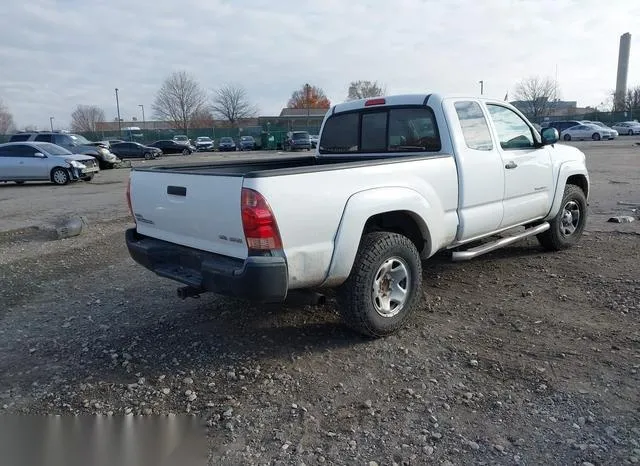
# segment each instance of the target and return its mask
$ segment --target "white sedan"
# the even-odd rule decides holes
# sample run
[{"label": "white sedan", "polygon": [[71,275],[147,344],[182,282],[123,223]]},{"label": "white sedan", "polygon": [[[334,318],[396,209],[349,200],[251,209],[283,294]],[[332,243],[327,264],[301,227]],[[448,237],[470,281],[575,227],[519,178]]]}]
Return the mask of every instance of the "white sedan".
[{"label": "white sedan", "polygon": [[616,130],[619,134],[624,135],[629,135],[640,134],[640,123],[635,121],[629,121],[627,122],[623,122],[612,125],[612,128]]},{"label": "white sedan", "polygon": [[613,135],[611,131],[594,124],[582,124],[573,126],[561,132],[561,138],[566,141],[575,140],[582,140],[591,139],[595,141],[598,141],[602,139],[613,139]]},{"label": "white sedan", "polygon": [[608,126],[604,123],[599,121],[595,121],[591,122],[583,122],[586,124],[594,124],[603,128],[611,132],[612,134],[612,139],[616,139],[619,135],[618,131]]}]

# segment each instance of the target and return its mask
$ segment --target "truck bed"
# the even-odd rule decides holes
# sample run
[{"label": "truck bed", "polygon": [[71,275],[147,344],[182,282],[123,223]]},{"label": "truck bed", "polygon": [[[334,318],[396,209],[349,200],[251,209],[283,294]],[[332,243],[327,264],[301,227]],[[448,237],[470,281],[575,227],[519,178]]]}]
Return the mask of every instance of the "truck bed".
[{"label": "truck bed", "polygon": [[364,156],[360,155],[354,156],[317,157],[313,155],[298,157],[271,157],[259,159],[239,160],[220,160],[203,164],[163,165],[146,168],[135,167],[134,171],[144,171],[168,173],[177,173],[195,175],[220,176],[252,178],[331,170],[376,164],[394,163],[432,157],[442,157],[443,154],[434,153],[427,155],[423,154],[401,155]]}]

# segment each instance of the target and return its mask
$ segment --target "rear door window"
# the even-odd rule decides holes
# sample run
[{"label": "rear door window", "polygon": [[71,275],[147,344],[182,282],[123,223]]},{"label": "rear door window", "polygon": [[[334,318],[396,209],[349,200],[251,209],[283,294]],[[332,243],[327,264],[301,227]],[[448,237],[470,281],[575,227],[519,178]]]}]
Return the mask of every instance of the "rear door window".
[{"label": "rear door window", "polygon": [[477,102],[469,101],[455,102],[455,108],[462,130],[467,147],[474,150],[489,151],[493,150],[493,145],[492,140],[487,122],[480,106]]},{"label": "rear door window", "polygon": [[35,137],[35,141],[40,142],[45,142],[52,143],[53,141],[53,135],[49,134],[40,134]]},{"label": "rear door window", "polygon": [[16,135],[12,135],[9,142],[19,142],[26,141],[29,139],[30,135],[31,134],[14,134]]}]

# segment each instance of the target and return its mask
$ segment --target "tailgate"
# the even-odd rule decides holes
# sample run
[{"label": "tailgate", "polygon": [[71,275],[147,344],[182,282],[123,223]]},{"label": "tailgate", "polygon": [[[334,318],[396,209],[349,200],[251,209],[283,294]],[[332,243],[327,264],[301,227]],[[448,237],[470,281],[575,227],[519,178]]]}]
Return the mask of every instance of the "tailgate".
[{"label": "tailgate", "polygon": [[199,175],[195,174],[155,171],[144,171],[132,170],[130,190],[132,208],[136,220],[138,233],[177,244],[236,258],[247,258],[247,251],[241,216],[241,194],[243,177],[235,176]]}]

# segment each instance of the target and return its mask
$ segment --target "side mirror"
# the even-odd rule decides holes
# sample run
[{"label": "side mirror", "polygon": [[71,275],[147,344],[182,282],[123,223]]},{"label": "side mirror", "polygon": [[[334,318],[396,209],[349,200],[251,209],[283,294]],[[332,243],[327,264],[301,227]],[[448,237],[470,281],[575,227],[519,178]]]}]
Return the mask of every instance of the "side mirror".
[{"label": "side mirror", "polygon": [[551,127],[547,127],[542,129],[541,133],[542,145],[548,145],[555,144],[559,139],[559,134],[556,128]]},{"label": "side mirror", "polygon": [[39,152],[35,152],[34,155],[35,157],[40,158],[46,158],[46,154],[45,156],[43,153]]}]

